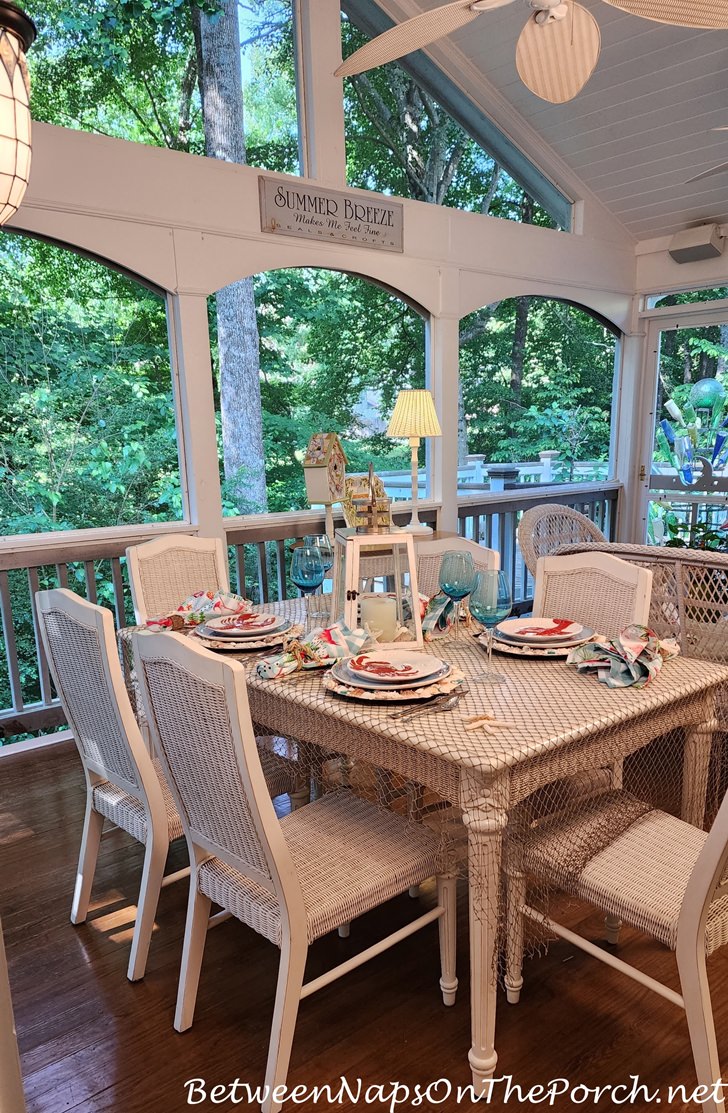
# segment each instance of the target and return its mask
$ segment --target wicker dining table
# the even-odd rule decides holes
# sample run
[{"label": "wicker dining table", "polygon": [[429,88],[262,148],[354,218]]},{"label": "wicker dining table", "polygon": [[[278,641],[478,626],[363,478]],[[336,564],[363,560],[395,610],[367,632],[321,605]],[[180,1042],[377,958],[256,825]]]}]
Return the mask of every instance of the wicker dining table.
[{"label": "wicker dining table", "polygon": [[[501,872],[505,830],[524,803],[564,781],[608,767],[619,770],[623,761],[663,736],[679,738],[680,753],[660,751],[659,760],[681,767],[681,817],[698,826],[703,825],[715,718],[716,689],[728,682],[728,666],[682,657],[669,659],[655,679],[645,687],[610,688],[559,658],[497,657],[498,670],[505,682],[489,686],[472,679],[483,670],[486,655],[470,634],[448,634],[426,643],[424,650],[448,661],[468,678],[467,690],[454,710],[419,715],[407,722],[391,717],[398,704],[346,699],[325,689],[321,670],[263,680],[254,669],[261,652],[233,654],[247,666],[247,685],[252,721],[264,732],[373,766],[384,778],[395,776],[423,788],[457,809],[467,832],[471,987],[471,1046],[468,1057],[475,1093],[485,1092],[496,1067],[495,1027],[499,945],[502,941]],[[259,607],[297,621],[303,617],[301,601],[291,600]],[[477,715],[491,715],[502,725],[488,729],[468,729],[468,720]],[[120,632],[125,654],[129,653],[131,629]]]},{"label": "wicker dining table", "polygon": [[[502,845],[509,817],[525,799],[566,777],[618,763],[659,737],[679,729],[683,753],[671,758],[682,767],[682,817],[699,827],[703,823],[712,739],[715,728],[714,707],[716,688],[728,681],[728,667],[680,657],[669,660],[648,686],[611,689],[558,658],[498,657],[498,670],[506,680],[497,686],[469,682],[469,689],[452,712],[421,714],[407,722],[390,717],[396,705],[343,698],[325,690],[319,669],[294,678],[261,679],[253,667],[259,655],[239,655],[248,667],[247,682],[252,717],[264,730],[359,760],[428,789],[460,810],[467,835],[468,851],[472,1045],[468,1057],[476,1094],[481,1092],[496,1069],[495,1032]],[[450,662],[471,678],[484,668],[485,655],[472,636],[449,634],[426,643],[425,650]],[[468,718],[489,713],[504,725],[490,730],[466,729]],[[270,604],[265,608],[294,619],[302,617],[299,601]]]}]

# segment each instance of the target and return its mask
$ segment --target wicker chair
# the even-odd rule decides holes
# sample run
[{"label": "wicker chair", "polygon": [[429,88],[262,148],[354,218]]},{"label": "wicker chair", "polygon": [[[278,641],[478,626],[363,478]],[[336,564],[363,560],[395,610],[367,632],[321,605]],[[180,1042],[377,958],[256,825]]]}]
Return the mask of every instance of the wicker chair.
[{"label": "wicker chair", "polygon": [[1,925],[0,928],[0,1079],[2,1079],[2,1090],[0,1094],[0,1112],[5,1113],[25,1113],[26,1109],[18,1047],[16,1035],[5,950]]},{"label": "wicker chair", "polygon": [[534,616],[563,617],[569,618],[608,636],[614,636],[631,623],[648,624],[653,573],[610,554],[588,550],[577,555],[541,557],[537,564],[533,612]]},{"label": "wicker chair", "polygon": [[169,613],[196,591],[205,590],[229,591],[228,564],[224,546],[220,539],[175,534],[159,538],[128,548],[126,554],[130,585],[137,624],[144,624],[149,618]]},{"label": "wicker chair", "polygon": [[[728,890],[723,879],[728,856],[728,795],[724,799],[709,834],[657,809],[646,812],[613,840],[593,854],[586,864],[573,862],[573,850],[580,842],[589,847],[612,827],[611,811],[625,806],[618,792],[584,802],[578,811],[545,819],[526,841],[523,849],[526,872],[543,883],[556,885],[575,896],[607,910],[614,917],[648,933],[676,953],[681,991],[680,995],[525,904],[524,915],[685,1009],[698,1083],[711,1089],[721,1076],[706,968],[706,955],[728,942]],[[723,1101],[708,1100],[701,1109],[715,1113],[725,1110]]]},{"label": "wicker chair", "polygon": [[183,836],[182,824],[159,764],[149,757],[129,702],[117,654],[111,612],[82,599],[66,589],[39,592],[36,597],[40,630],[52,677],[73,733],[84,770],[87,788],[86,811],[71,916],[72,923],[79,924],[86,920],[102,831],[105,818],[125,830],[145,846],[144,864],[127,976],[131,982],[143,978],[161,886],[188,874],[188,869],[162,879],[170,841]]},{"label": "wicker chair", "polygon": [[446,539],[416,541],[418,592],[431,597],[439,591],[439,572],[443,554],[448,551],[459,550],[470,552],[477,571],[494,570],[500,569],[500,558],[498,552],[464,538],[455,537]]},{"label": "wicker chair", "polygon": [[533,577],[536,573],[537,559],[554,553],[560,546],[573,543],[606,542],[605,536],[586,516],[566,506],[550,504],[544,504],[525,511],[519,523],[517,537],[524,562]]},{"label": "wicker chair", "polygon": [[193,865],[175,1024],[177,1031],[185,1031],[192,1023],[211,902],[215,902],[279,947],[281,958],[265,1082],[269,1090],[262,1109],[267,1113],[281,1108],[270,1092],[286,1080],[299,1001],[434,919],[439,919],[442,968],[441,987],[445,1004],[455,1002],[455,879],[452,875],[438,877],[438,907],[376,944],[311,981],[303,983],[308,945],[341,924],[375,907],[438,872],[438,841],[430,831],[357,797],[345,788],[334,791],[278,821],[265,788],[249,715],[244,668],[239,663],[214,657],[178,635],[145,632],[135,634],[135,648],[146,707],[177,797]]}]

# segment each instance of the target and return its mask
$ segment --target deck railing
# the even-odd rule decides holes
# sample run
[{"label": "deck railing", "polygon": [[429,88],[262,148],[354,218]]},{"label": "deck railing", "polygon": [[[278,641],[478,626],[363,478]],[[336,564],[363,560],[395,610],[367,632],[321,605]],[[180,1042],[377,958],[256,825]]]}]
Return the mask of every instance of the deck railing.
[{"label": "deck railing", "polygon": [[[31,733],[48,731],[65,724],[63,712],[56,698],[38,629],[34,594],[40,589],[62,586],[112,609],[117,627],[134,622],[124,553],[127,547],[163,533],[190,531],[185,526],[136,528],[102,537],[69,534],[16,544],[8,537],[0,548],[0,616],[2,623],[2,645],[0,649],[0,744]],[[510,571],[518,611],[528,607],[532,585],[525,574],[516,545],[517,522],[523,510],[543,502],[566,503],[586,513],[611,538],[619,485],[610,483],[486,494],[459,500],[458,533],[500,550],[502,566]],[[324,531],[324,515],[311,511],[289,514],[252,516],[231,521],[227,533],[233,590],[259,602],[287,599],[291,589],[288,574],[291,547],[304,536]],[[425,503],[420,512],[421,519],[437,527],[438,506]],[[396,524],[405,524],[408,513],[395,512]]]}]

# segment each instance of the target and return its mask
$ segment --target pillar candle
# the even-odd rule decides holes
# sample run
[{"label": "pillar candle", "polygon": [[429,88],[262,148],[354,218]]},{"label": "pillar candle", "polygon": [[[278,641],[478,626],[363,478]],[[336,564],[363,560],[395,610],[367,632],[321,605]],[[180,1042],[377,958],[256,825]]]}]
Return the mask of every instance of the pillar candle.
[{"label": "pillar candle", "polygon": [[362,595],[360,603],[360,613],[362,626],[368,627],[372,633],[379,631],[379,639],[383,642],[393,642],[396,638],[397,626],[396,600],[384,594],[374,594],[372,595]]}]

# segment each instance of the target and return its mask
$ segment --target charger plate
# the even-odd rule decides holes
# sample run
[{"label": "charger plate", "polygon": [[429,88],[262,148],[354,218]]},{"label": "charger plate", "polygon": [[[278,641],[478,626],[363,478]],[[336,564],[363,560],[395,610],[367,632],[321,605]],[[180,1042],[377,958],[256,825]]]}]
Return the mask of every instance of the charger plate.
[{"label": "charger plate", "polygon": [[451,693],[465,680],[465,674],[457,668],[452,668],[451,672],[441,680],[419,687],[393,690],[369,689],[346,684],[337,680],[330,670],[322,678],[323,687],[334,694],[351,699],[372,702],[400,702],[429,700],[438,695]]},{"label": "charger plate", "polygon": [[365,688],[382,693],[392,690],[406,690],[422,687],[443,679],[449,675],[452,667],[449,663],[444,661],[440,662],[439,668],[431,675],[424,679],[402,681],[380,680],[357,675],[348,668],[348,659],[335,662],[331,669],[332,673],[337,680],[348,687]]},{"label": "charger plate", "polygon": [[207,637],[196,629],[190,636],[194,637],[205,647],[216,651],[243,652],[266,649],[272,650],[283,646],[284,642],[292,638],[300,638],[304,630],[303,625],[292,625],[281,631],[276,632],[260,639],[248,637],[239,639],[215,637]]},{"label": "charger plate", "polygon": [[[567,645],[545,646],[535,646],[528,644],[517,644],[498,637],[498,633],[496,630],[493,640],[493,651],[508,655],[532,658],[565,658],[576,646],[585,644],[591,640],[592,635],[579,640],[574,640]],[[481,647],[485,649],[488,642],[481,636],[477,640]]]}]

